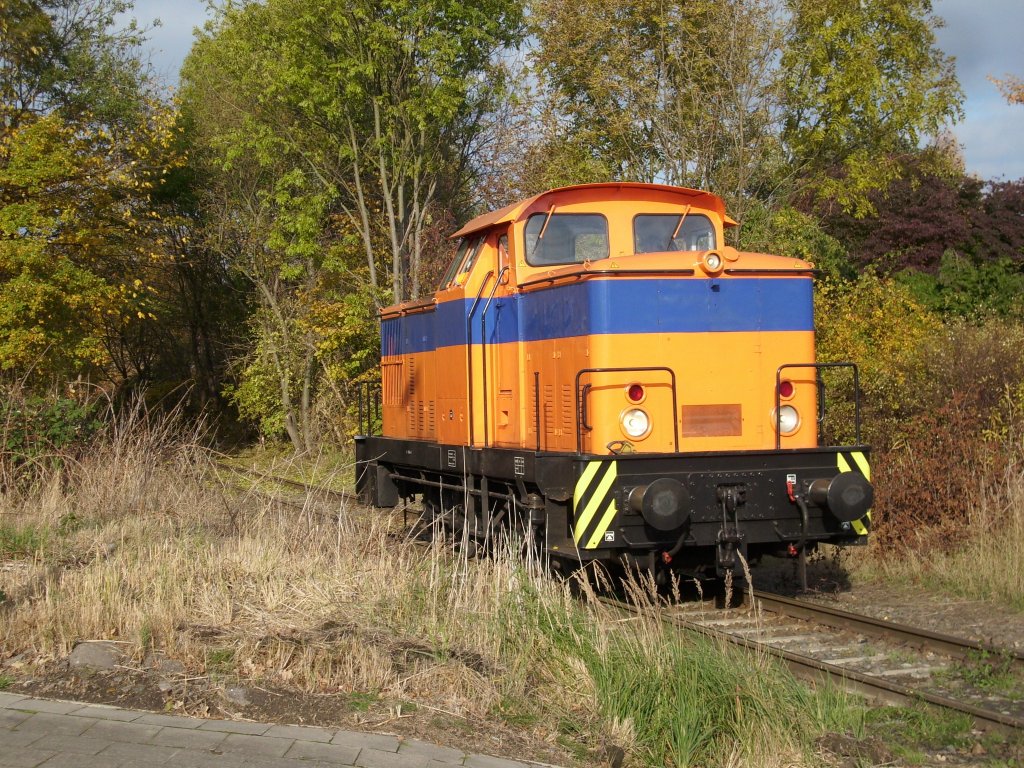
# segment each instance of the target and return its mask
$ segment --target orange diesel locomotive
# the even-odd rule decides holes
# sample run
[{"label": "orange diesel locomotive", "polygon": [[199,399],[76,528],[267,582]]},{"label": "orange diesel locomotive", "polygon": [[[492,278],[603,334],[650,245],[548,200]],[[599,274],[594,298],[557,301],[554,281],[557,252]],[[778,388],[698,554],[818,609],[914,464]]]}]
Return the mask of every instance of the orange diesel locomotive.
[{"label": "orange diesel locomotive", "polygon": [[819,446],[818,427],[824,410],[821,368],[843,365],[815,363],[811,264],[797,259],[741,251],[724,245],[724,229],[734,225],[718,196],[695,190],[638,183],[602,183],[555,189],[476,218],[456,233],[458,251],[434,297],[382,310],[381,434],[356,437],[357,487],[363,501],[384,508],[421,494],[425,514],[485,548],[502,526],[518,526],[557,559],[618,561],[663,573],[667,566],[691,573],[726,571],[763,554],[802,555],[820,543],[862,543],[868,532],[872,494],[867,446]]}]

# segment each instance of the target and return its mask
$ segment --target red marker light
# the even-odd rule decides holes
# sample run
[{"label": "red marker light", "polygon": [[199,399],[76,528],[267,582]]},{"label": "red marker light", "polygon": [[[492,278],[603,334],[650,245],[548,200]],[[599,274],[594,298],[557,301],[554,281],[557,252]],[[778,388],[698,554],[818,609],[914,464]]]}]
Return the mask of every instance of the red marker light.
[{"label": "red marker light", "polygon": [[627,397],[632,402],[637,403],[642,401],[645,393],[642,384],[635,383],[628,386]]},{"label": "red marker light", "polygon": [[781,398],[786,399],[792,397],[794,393],[794,386],[792,382],[787,380],[782,380],[779,385],[779,394]]}]

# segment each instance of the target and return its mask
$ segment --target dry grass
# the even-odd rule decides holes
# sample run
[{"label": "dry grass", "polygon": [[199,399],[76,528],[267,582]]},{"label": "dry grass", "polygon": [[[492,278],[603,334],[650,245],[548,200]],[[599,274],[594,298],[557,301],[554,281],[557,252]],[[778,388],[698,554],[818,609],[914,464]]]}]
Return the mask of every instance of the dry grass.
[{"label": "dry grass", "polygon": [[[568,588],[509,555],[469,562],[444,545],[426,546],[409,541],[400,516],[372,516],[336,502],[307,498],[302,509],[221,483],[197,435],[183,438],[172,420],[151,424],[138,414],[106,432],[80,460],[40,475],[32,488],[0,497],[0,524],[19,544],[0,551],[8,600],[0,609],[0,654],[26,653],[40,661],[61,658],[81,639],[120,639],[138,660],[152,647],[186,663],[189,674],[228,675],[317,693],[356,692],[420,703],[458,715],[520,723],[549,741],[592,748],[611,743],[626,747],[632,765],[801,765],[811,759],[813,737],[845,718],[847,704],[826,694],[810,694],[765,659],[752,659],[700,641],[669,634],[657,617],[661,603],[649,597],[645,618],[621,622],[595,601],[581,603]],[[653,593],[641,584],[637,598]]]},{"label": "dry grass", "polygon": [[968,597],[994,600],[1024,611],[1024,466],[1018,459],[1004,471],[1001,481],[990,483],[987,491],[964,500],[967,522],[963,532],[963,543],[953,549],[931,548],[910,548],[898,558],[876,556],[866,565],[881,578],[897,578],[917,581]]}]

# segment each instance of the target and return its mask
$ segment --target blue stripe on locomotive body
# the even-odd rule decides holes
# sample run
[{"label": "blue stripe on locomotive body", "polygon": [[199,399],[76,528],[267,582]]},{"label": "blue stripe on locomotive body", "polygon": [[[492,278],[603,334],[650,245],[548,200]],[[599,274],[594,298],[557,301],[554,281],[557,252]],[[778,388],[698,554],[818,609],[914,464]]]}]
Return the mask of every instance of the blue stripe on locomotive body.
[{"label": "blue stripe on locomotive body", "polygon": [[[593,335],[620,334],[745,332],[756,331],[813,331],[813,290],[810,278],[731,278],[719,279],[593,279],[493,300],[487,311],[486,336],[488,343],[524,342]],[[432,351],[440,347],[466,345],[467,315],[474,300],[442,302],[433,310],[382,321],[382,355],[389,356]],[[470,330],[474,343],[480,343],[480,319],[485,305],[481,300],[472,319]]]}]

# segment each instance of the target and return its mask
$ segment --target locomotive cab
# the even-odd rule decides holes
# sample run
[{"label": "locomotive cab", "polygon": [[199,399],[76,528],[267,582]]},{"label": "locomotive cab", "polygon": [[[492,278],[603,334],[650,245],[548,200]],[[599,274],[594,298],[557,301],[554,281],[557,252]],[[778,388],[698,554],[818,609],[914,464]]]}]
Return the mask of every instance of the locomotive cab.
[{"label": "locomotive cab", "polygon": [[763,553],[804,553],[819,543],[863,543],[869,529],[872,494],[867,446],[819,446],[823,369],[853,365],[816,363],[814,347],[812,265],[799,259],[739,251],[724,245],[724,230],[733,225],[720,198],[705,192],[657,185],[617,183],[584,185],[546,192],[473,220],[455,234],[457,253],[433,298],[382,310],[382,434],[357,437],[358,488],[368,503],[389,506],[403,496],[422,495],[426,509],[486,546],[501,525],[518,524],[553,554],[581,561],[615,560],[657,568],[725,571]]}]

